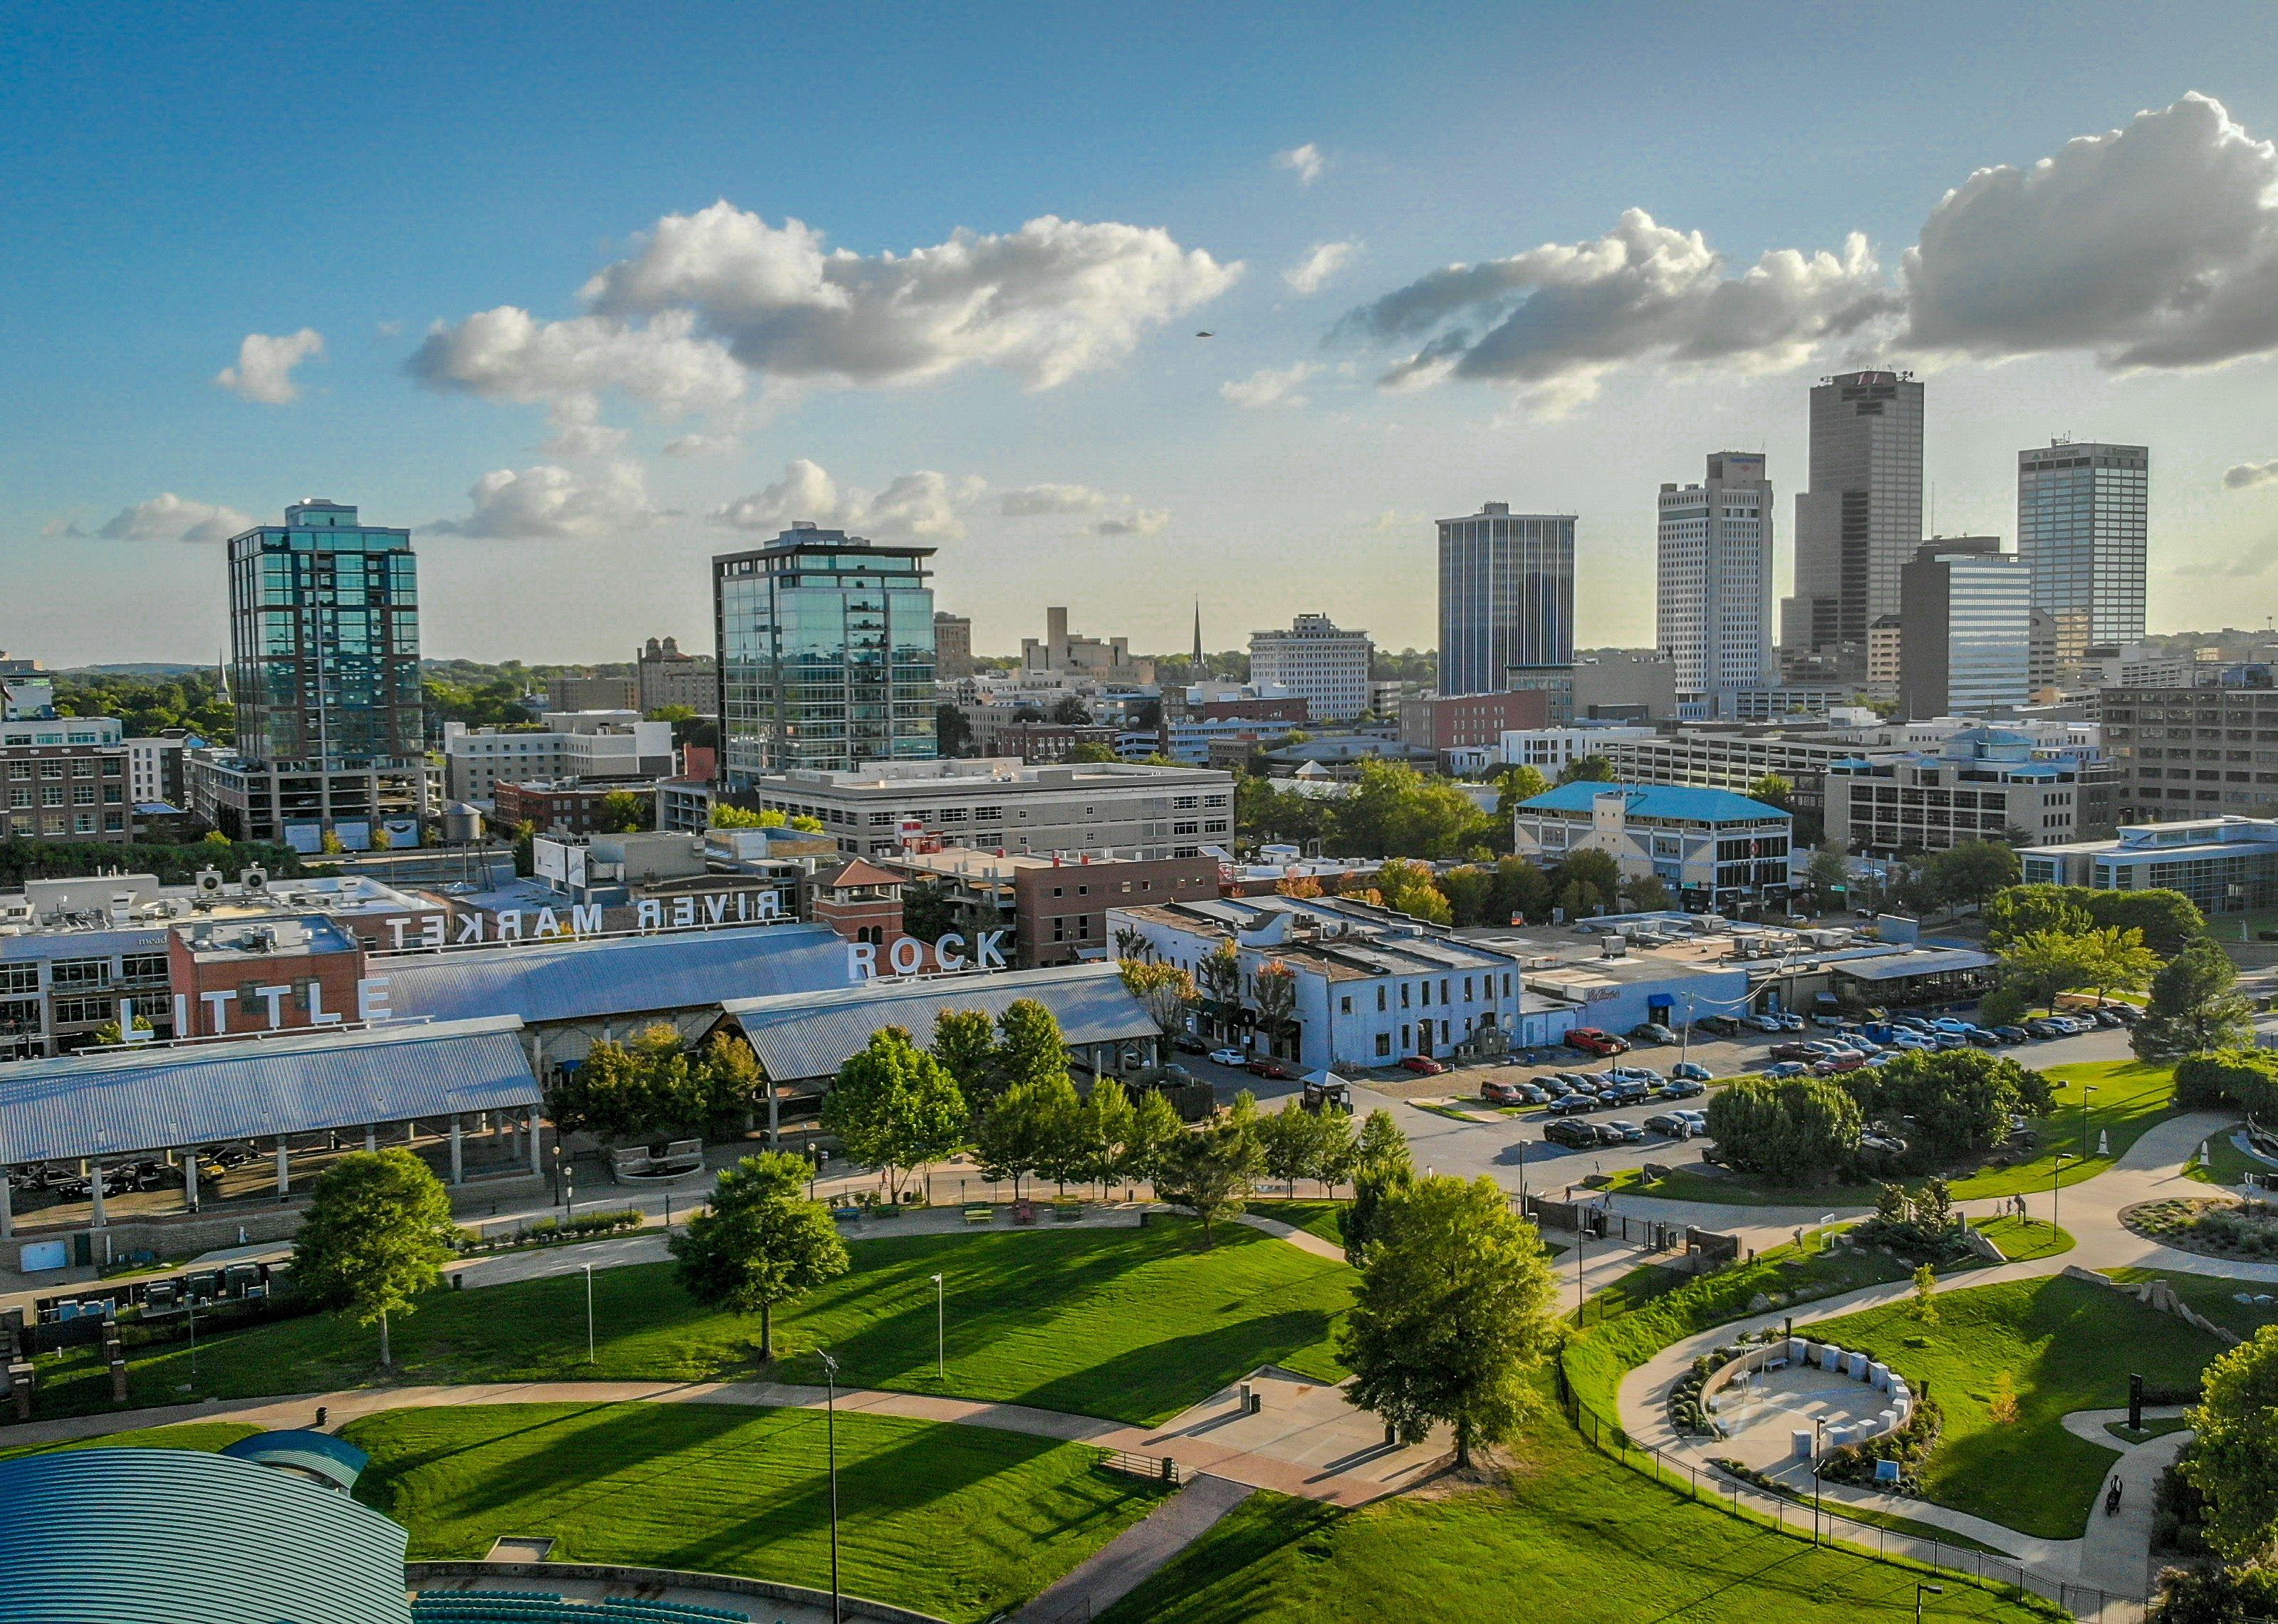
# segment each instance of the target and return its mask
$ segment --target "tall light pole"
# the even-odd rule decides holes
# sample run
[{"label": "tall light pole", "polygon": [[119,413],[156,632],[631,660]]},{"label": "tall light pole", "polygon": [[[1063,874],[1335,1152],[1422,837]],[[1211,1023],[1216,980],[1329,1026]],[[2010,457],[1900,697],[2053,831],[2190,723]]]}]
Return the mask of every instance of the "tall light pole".
[{"label": "tall light pole", "polygon": [[592,1294],[592,1264],[588,1261],[581,1265],[584,1270],[585,1302],[588,1336],[587,1364],[595,1363],[593,1302]]},{"label": "tall light pole", "polygon": [[945,1289],[943,1274],[936,1273],[931,1278],[936,1288],[937,1325],[937,1379],[945,1384]]},{"label": "tall light pole", "polygon": [[1813,1468],[1815,1484],[1815,1509],[1814,1544],[1816,1547],[1820,1544],[1823,1499],[1823,1479],[1822,1455],[1826,1422],[1823,1419],[1815,1417],[1813,1423],[1815,1430]]},{"label": "tall light pole", "polygon": [[835,1453],[835,1381],[838,1368],[837,1359],[818,1348],[818,1356],[826,1372],[827,1393],[826,1407],[830,1513],[830,1559],[833,1624],[842,1624],[838,1533],[838,1499]]},{"label": "tall light pole", "polygon": [[2089,1097],[2098,1091],[2094,1085],[2083,1085],[2081,1106],[2082,1120],[2082,1138],[2081,1158],[2085,1161],[2089,1156],[2089,1133],[2090,1110]]},{"label": "tall light pole", "polygon": [[2060,1152],[2053,1159],[2052,1175],[2052,1244],[2053,1245],[2060,1228],[2058,1218],[2061,1169],[2072,1159],[2069,1153]]},{"label": "tall light pole", "polygon": [[1923,1607],[1923,1599],[1925,1594],[1943,1595],[1945,1591],[1943,1586],[1917,1582],[1915,1585],[1915,1624],[1922,1624]]}]

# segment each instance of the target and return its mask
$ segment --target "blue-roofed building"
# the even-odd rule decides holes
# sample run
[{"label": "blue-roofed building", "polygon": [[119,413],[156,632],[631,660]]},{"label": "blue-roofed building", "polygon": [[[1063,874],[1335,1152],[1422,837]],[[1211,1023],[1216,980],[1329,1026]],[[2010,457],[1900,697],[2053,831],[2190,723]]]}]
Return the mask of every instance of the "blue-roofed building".
[{"label": "blue-roofed building", "polygon": [[2007,840],[2023,848],[2070,842],[2095,826],[2098,810],[2108,804],[2113,770],[2096,751],[2068,747],[2052,750],[2025,732],[1994,727],[1972,727],[1955,733],[1935,751],[1832,762],[1823,781],[1826,835],[1861,857],[1889,858],[1902,852],[1937,852],[1973,839]]},{"label": "blue-roofed building", "polygon": [[1607,783],[1583,781],[1559,786],[1522,804],[1514,813],[1514,851],[1548,868],[1575,851],[1598,849],[1615,858],[1625,881],[1658,877],[1674,903],[1689,912],[1738,913],[1785,902],[1793,819],[1786,811],[1729,790],[1690,787]]}]

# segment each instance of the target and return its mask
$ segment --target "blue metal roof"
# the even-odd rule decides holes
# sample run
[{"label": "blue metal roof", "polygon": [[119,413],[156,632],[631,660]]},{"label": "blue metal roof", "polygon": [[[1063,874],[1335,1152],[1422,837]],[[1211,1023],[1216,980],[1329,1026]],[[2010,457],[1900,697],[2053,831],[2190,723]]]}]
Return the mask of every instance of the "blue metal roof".
[{"label": "blue metal roof", "polygon": [[298,1471],[333,1483],[343,1493],[350,1491],[371,1460],[368,1453],[342,1439],[320,1431],[294,1429],[260,1433],[232,1442],[218,1452],[225,1456]]},{"label": "blue metal roof", "polygon": [[143,1047],[0,1065],[0,1165],[127,1155],[188,1146],[535,1105],[540,1099],[516,1017],[479,1021],[394,1025],[317,1035]]},{"label": "blue metal roof", "polygon": [[1590,812],[1597,795],[1618,791],[1625,797],[1630,815],[1708,824],[1762,821],[1790,817],[1781,809],[1736,793],[1721,789],[1685,786],[1640,785],[1579,781],[1556,787],[1521,804],[1520,810]]},{"label": "blue metal roof", "polygon": [[219,1454],[163,1449],[103,1448],[39,1453],[0,1464],[0,1624],[411,1624],[404,1584],[407,1530],[348,1497],[287,1472]]},{"label": "blue metal roof", "polygon": [[1018,999],[1034,999],[1052,1011],[1070,1047],[1158,1037],[1161,1028],[1123,983],[1118,965],[1098,962],[1028,971],[944,977],[896,983],[867,983],[834,992],[738,1000],[725,1005],[725,1013],[738,1019],[768,1077],[784,1082],[833,1076],[845,1060],[866,1046],[873,1033],[887,1026],[905,1027],[921,1047],[930,1042],[936,1016],[945,1010],[982,1010],[995,1018]]},{"label": "blue metal roof", "polygon": [[844,988],[851,980],[846,942],[826,926],[787,924],[596,940],[566,940],[453,953],[394,956],[373,960],[370,973],[388,978],[390,1006],[395,1014],[454,1021],[512,1010],[531,1024],[597,1019],[718,1005],[735,998]]}]

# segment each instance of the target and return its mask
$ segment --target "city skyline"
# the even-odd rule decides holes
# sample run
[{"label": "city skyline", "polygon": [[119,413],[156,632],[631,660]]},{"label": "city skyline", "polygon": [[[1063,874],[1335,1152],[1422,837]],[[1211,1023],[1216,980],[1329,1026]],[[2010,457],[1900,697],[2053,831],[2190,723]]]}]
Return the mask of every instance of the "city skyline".
[{"label": "city skyline", "polygon": [[[1113,27],[1096,13],[975,37],[913,20],[883,43],[819,19],[754,11],[614,48],[577,14],[539,50],[507,19],[426,13],[427,52],[357,19],[287,12],[271,33],[20,15],[19,95],[0,119],[26,160],[5,253],[17,294],[0,455],[0,558],[24,589],[0,614],[0,644],[66,663],[211,660],[226,637],[226,599],[204,560],[249,519],[325,491],[412,528],[431,588],[424,641],[436,657],[574,660],[708,618],[708,563],[801,520],[936,547],[941,607],[973,618],[976,648],[1009,649],[1050,603],[1146,651],[1184,646],[1198,590],[1219,642],[1316,610],[1395,648],[1434,644],[1433,518],[1491,501],[1579,516],[1575,636],[1587,646],[1652,644],[1655,484],[1717,446],[1761,453],[1805,490],[1808,385],[1846,369],[1909,368],[1930,383],[1923,532],[2014,535],[2016,456],[2054,438],[2152,446],[2148,622],[2187,625],[2211,581],[2250,622],[2278,604],[2278,448],[2259,409],[2278,333],[2247,290],[2278,256],[2274,40],[2187,14],[2128,54],[2034,28],[2030,13],[1930,7],[1923,20],[1983,41],[1985,75],[2007,42],[2058,71],[1909,123],[1953,68],[1892,65],[1865,23],[1823,13],[1762,32],[1769,67],[1846,103],[1845,139],[1807,143],[1762,105],[1659,106],[1654,65],[1696,58],[1732,19],[1441,13],[1343,27],[1293,57],[1280,11],[1097,52]],[[738,68],[780,74],[792,61],[816,83],[882,72],[906,95],[818,102],[799,120],[754,115]],[[365,111],[245,121],[229,111],[318,61],[345,63]],[[2108,199],[2118,187],[2154,195],[2140,242],[2090,231],[2059,196]],[[958,85],[1011,72],[1059,130],[975,111]],[[1515,57],[1600,87],[1579,119],[1527,105],[1554,71],[1499,65]],[[1455,121],[1416,113],[1492,76],[1521,91]],[[1782,186],[1728,185],[1734,152]],[[1291,95],[1232,95],[1271,71]]]}]

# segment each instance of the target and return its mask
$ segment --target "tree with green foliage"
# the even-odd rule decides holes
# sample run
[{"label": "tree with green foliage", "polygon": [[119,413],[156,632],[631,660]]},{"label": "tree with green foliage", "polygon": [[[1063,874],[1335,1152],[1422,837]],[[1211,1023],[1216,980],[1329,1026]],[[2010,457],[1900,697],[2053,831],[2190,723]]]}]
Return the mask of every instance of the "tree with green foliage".
[{"label": "tree with green foliage", "polygon": [[1424,864],[1396,858],[1382,863],[1371,881],[1384,906],[1413,918],[1443,925],[1451,924],[1454,913],[1447,897],[1439,890],[1433,870]]},{"label": "tree with green foliage", "polygon": [[1135,1182],[1153,1182],[1186,1130],[1167,1095],[1158,1088],[1143,1089],[1135,1104],[1128,1133],[1114,1176]]},{"label": "tree with green foliage", "polygon": [[1241,1010],[1241,991],[1243,975],[1239,950],[1231,940],[1222,940],[1197,962],[1196,978],[1212,1017],[1223,1024],[1234,1020]]},{"label": "tree with green foliage", "polygon": [[710,827],[726,829],[782,827],[787,825],[787,815],[777,809],[753,809],[743,807],[724,800],[715,801],[710,810],[707,822]]},{"label": "tree with green foliage", "polygon": [[1806,880],[1818,906],[1823,910],[1847,899],[1850,879],[1846,853],[1840,841],[1821,845],[1813,852],[1808,863]]},{"label": "tree with green foliage", "polygon": [[1009,1086],[1038,1085],[1056,1079],[1064,1083],[1068,1080],[1068,1060],[1064,1037],[1057,1019],[1047,1006],[1036,1000],[1023,998],[1012,1003],[998,1018],[999,1039],[996,1057],[997,1068]]},{"label": "tree with green foliage", "polygon": [[1795,788],[1792,780],[1778,774],[1767,774],[1752,780],[1746,793],[1749,798],[1792,813],[1794,810]]},{"label": "tree with green foliage", "polygon": [[1494,867],[1497,892],[1494,915],[1487,922],[1505,926],[1514,919],[1539,921],[1547,917],[1550,904],[1551,888],[1547,876],[1538,865],[1525,858],[1514,856],[1501,858]]},{"label": "tree with green foliage", "polygon": [[1001,1093],[1005,1083],[998,1064],[994,1022],[985,1011],[944,1010],[936,1014],[929,1052],[954,1080],[972,1113],[978,1115]]},{"label": "tree with green foliage", "polygon": [[1105,743],[1089,740],[1077,743],[1068,750],[1065,758],[1067,762],[1074,764],[1094,764],[1111,763],[1119,759],[1113,750]]},{"label": "tree with green foliage", "polygon": [[889,1196],[898,1198],[902,1174],[953,1154],[964,1140],[968,1123],[967,1106],[952,1076],[933,1056],[915,1046],[905,1029],[891,1025],[874,1032],[865,1048],[843,1062],[822,1108],[822,1122],[856,1162],[886,1171]]},{"label": "tree with green foliage", "polygon": [[202,670],[164,677],[96,672],[57,674],[52,679],[57,713],[65,717],[117,717],[125,737],[156,736],[169,728],[181,728],[210,743],[227,745],[234,741],[234,707],[216,673]]},{"label": "tree with green foliage", "polygon": [[1102,1077],[1097,1079],[1083,1102],[1078,1126],[1080,1174],[1085,1181],[1105,1185],[1121,1177],[1128,1161],[1138,1113],[1120,1079]]},{"label": "tree with green foliage", "polygon": [[1574,759],[1561,770],[1557,782],[1559,785],[1579,782],[1614,782],[1616,778],[1612,764],[1601,755],[1592,753]]},{"label": "tree with green foliage", "polygon": [[2264,1564],[2278,1554],[2278,1325],[2265,1325],[2252,1338],[2221,1353],[2204,1372],[2201,1400],[2190,1416],[2198,1438],[2182,1465],[2184,1476],[2205,1497],[2205,1536],[2209,1544],[2235,1565]]},{"label": "tree with green foliage", "polygon": [[2175,1074],[2175,1102],[2183,1106],[2229,1106],[2267,1125],[2278,1123],[2278,1052],[2257,1048],[2221,1049],[2190,1054],[2177,1063]]},{"label": "tree with green foliage", "polygon": [[1118,962],[1124,986],[1145,1008],[1165,1038],[1173,1038],[1187,1031],[1187,1017],[1198,997],[1193,980],[1185,970],[1166,961],[1125,957]]},{"label": "tree with green foliage", "polygon": [[2053,1098],[2046,1079],[2009,1058],[1975,1047],[1933,1052],[1915,1050],[1900,1053],[1887,1064],[1851,1074],[1846,1085],[1867,1114],[1902,1116],[1912,1121],[1907,1134],[1911,1148],[1924,1160],[1941,1163],[1990,1150],[2007,1136],[2012,1117],[2021,1112],[2047,1110]]},{"label": "tree with green foliage", "polygon": [[1657,874],[1647,873],[1623,879],[1619,888],[1622,905],[1631,912],[1650,912],[1666,911],[1673,905],[1665,884]]},{"label": "tree with green foliage", "polygon": [[1842,1170],[1857,1151],[1863,1129],[1862,1112],[1851,1094],[1831,1079],[1807,1077],[1777,1079],[1745,1076],[1712,1095],[1708,1109],[1708,1131],[1723,1157],[1731,1165],[1779,1185],[1805,1186],[1827,1182]]},{"label": "tree with green foliage", "polygon": [[1948,903],[1981,905],[1994,894],[2018,882],[2022,867],[2014,847],[1995,840],[1962,841],[1929,858],[1928,878],[1940,897]]},{"label": "tree with green foliage", "polygon": [[2095,926],[2088,910],[2074,902],[2068,894],[2073,888],[2036,884],[2012,886],[1986,901],[1982,915],[1990,945],[1997,949],[2024,936],[2046,933],[2068,936],[2083,935]]},{"label": "tree with green foliage", "polygon": [[1493,779],[1497,789],[1496,818],[1507,835],[1510,824],[1519,805],[1548,791],[1551,783],[1538,768],[1526,765],[1516,765],[1505,768]]},{"label": "tree with green foliage", "polygon": [[1453,1428],[1457,1469],[1470,1468],[1472,1449],[1511,1439],[1539,1403],[1535,1374],[1558,1345],[1555,1279],[1538,1231],[1511,1210],[1510,1200],[1491,1178],[1426,1178],[1390,1196],[1382,1216],[1382,1237],[1365,1255],[1354,1307],[1338,1337],[1339,1357],[1355,1373],[1348,1401],[1384,1419],[1405,1442],[1420,1441],[1436,1422]]},{"label": "tree with green foliage", "polygon": [[2146,1624],[2265,1624],[2278,1618],[2278,1567],[2263,1564],[2236,1566],[2213,1562],[2167,1567],[2158,1574],[2158,1596],[2144,1616]]},{"label": "tree with green foliage", "polygon": [[2250,1046],[2253,1040],[2251,1004],[2233,990],[2236,972],[2227,954],[2213,941],[2202,937],[2186,945],[2152,978],[2146,1010],[2130,1033],[2130,1046],[2138,1058],[2153,1063],[2174,1061],[2191,1054]]},{"label": "tree with green foliage", "polygon": [[1618,908],[1622,878],[1618,863],[1609,853],[1596,848],[1586,848],[1571,851],[1550,873],[1550,884],[1559,907],[1563,908],[1570,921]]},{"label": "tree with green foliage", "polygon": [[975,1157],[985,1178],[1013,1182],[1015,1200],[1022,1196],[1022,1180],[1034,1174],[1065,1177],[1076,1160],[1071,1143],[1082,1106],[1064,1069],[1035,1080],[1013,1082],[974,1125],[973,1137]]},{"label": "tree with green foliage", "polygon": [[531,878],[535,873],[534,844],[538,831],[533,821],[524,820],[516,825],[512,832],[511,849],[514,871],[518,877]]},{"label": "tree with green foliage", "polygon": [[1437,887],[1449,907],[1453,925],[1460,926],[1507,923],[1507,918],[1499,919],[1498,896],[1500,888],[1494,871],[1480,865],[1468,865],[1450,869],[1438,877]]},{"label": "tree with green foliage", "polygon": [[2108,926],[2091,930],[2083,939],[2087,944],[2091,976],[2090,983],[2101,1004],[2112,991],[2143,991],[2161,965],[2158,957],[2145,945],[2141,929]]},{"label": "tree with green foliage", "polygon": [[2162,958],[2171,958],[2187,944],[2207,934],[2205,917],[2189,897],[2173,890],[2109,891],[2087,888],[2035,884],[2011,886],[1987,899],[1983,911],[1989,942],[1996,948],[2018,936],[2045,929],[2077,934],[2091,927],[2141,930],[2145,946]]},{"label": "tree with green foliage", "polygon": [[199,841],[181,844],[141,842],[117,843],[85,839],[0,838],[0,888],[19,888],[28,880],[87,877],[121,873],[152,873],[167,885],[189,884],[203,868],[260,866],[273,879],[302,876],[310,871],[301,854],[282,844],[232,841],[216,830]]},{"label": "tree with green foliage", "polygon": [[944,758],[956,758],[969,754],[973,741],[973,730],[970,722],[958,705],[941,702],[936,705],[936,746],[939,755]]},{"label": "tree with green foliage", "polygon": [[1358,1267],[1369,1246],[1380,1238],[1385,1204],[1414,1181],[1416,1168],[1405,1137],[1388,1110],[1380,1108],[1371,1112],[1361,1126],[1350,1165],[1355,1197],[1339,1214],[1340,1231],[1348,1261]]},{"label": "tree with green foliage", "polygon": [[594,1046],[584,1062],[547,1090],[547,1113],[562,1132],[587,1132],[604,1140],[630,1141],[693,1132],[715,1134],[730,1131],[758,1109],[768,1086],[747,1044],[739,1037],[721,1032],[702,1052],[692,1053],[675,1027],[662,1022],[640,1030],[626,1042],[607,1041]]},{"label": "tree with green foliage", "polygon": [[654,799],[628,790],[615,790],[603,795],[598,820],[604,833],[619,834],[647,831],[652,827],[654,813]]},{"label": "tree with green foliage", "polygon": [[719,1173],[707,1208],[697,1212],[669,1242],[681,1283],[692,1299],[707,1308],[761,1316],[761,1361],[773,1361],[772,1310],[845,1274],[851,1265],[846,1247],[825,1207],[805,1195],[811,1168],[804,1159],[784,1153],[749,1156]]},{"label": "tree with green foliage", "polygon": [[379,1363],[392,1364],[388,1315],[411,1312],[417,1297],[440,1285],[442,1265],[455,1254],[455,1232],[447,1191],[426,1164],[403,1147],[343,1155],[320,1175],[294,1242],[291,1272],[295,1289],[319,1305],[341,1310],[358,1324],[379,1323]]},{"label": "tree with green foliage", "polygon": [[2058,994],[2094,985],[2101,971],[2101,959],[2090,937],[2042,931],[2010,939],[1999,953],[2001,984],[2017,993],[2030,1008],[2048,1007]]},{"label": "tree with green foliage", "polygon": [[1285,1099],[1281,1110],[1265,1116],[1257,1127],[1264,1173],[1286,1182],[1289,1196],[1294,1197],[1298,1178],[1312,1177],[1316,1162],[1317,1123],[1330,1113],[1308,1113],[1295,1094]]},{"label": "tree with green foliage", "polygon": [[1252,1104],[1249,1112],[1242,1111],[1238,1106],[1185,1132],[1166,1153],[1153,1181],[1157,1199],[1190,1212],[1204,1224],[1206,1248],[1214,1247],[1215,1225],[1219,1219],[1239,1216],[1264,1168],[1264,1155]]},{"label": "tree with green foliage", "polygon": [[1405,764],[1375,760],[1362,763],[1356,794],[1335,804],[1335,832],[1339,849],[1352,855],[1441,859],[1461,857],[1485,842],[1490,832],[1489,820],[1453,780],[1426,776]]}]

